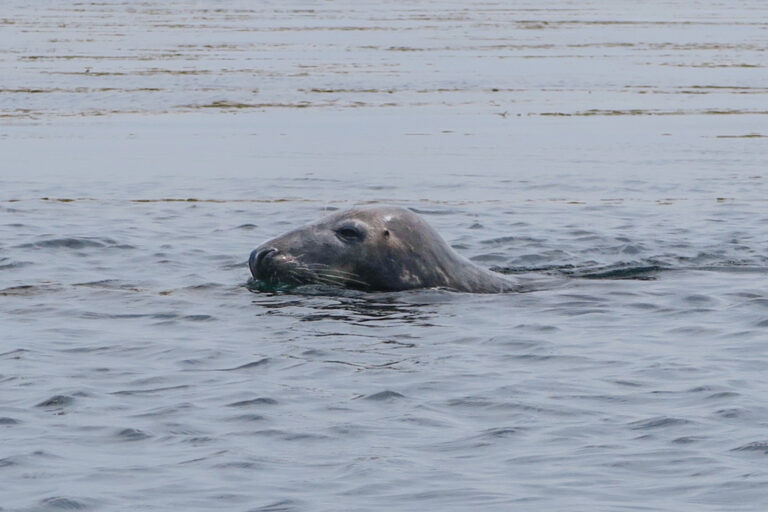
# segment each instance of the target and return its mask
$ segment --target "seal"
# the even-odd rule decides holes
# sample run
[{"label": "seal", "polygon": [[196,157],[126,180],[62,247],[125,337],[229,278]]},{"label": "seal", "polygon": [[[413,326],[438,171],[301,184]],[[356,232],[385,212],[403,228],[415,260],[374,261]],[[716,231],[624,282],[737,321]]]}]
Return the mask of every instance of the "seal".
[{"label": "seal", "polygon": [[270,287],[322,284],[371,291],[398,291],[422,288],[442,288],[459,292],[490,293],[517,291],[521,288],[500,275],[480,267],[454,252],[433,228],[416,213],[406,208],[390,206],[369,206],[340,211],[263,243],[250,253],[249,266],[255,280]]}]

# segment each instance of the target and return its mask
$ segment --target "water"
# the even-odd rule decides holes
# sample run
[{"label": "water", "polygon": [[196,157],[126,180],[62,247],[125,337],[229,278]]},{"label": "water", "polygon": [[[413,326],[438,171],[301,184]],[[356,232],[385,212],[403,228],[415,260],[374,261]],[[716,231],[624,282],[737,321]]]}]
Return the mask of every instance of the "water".
[{"label": "water", "polygon": [[[18,2],[0,7],[0,506],[4,510],[485,510],[765,510],[767,506],[768,344],[768,188],[766,181],[767,10],[761,3],[563,2],[272,3],[195,1],[126,3]],[[397,204],[417,209],[462,255],[538,286],[529,294],[477,295],[431,290],[387,294],[312,290],[278,295],[248,290],[247,255],[258,243],[338,208],[369,202]]]}]

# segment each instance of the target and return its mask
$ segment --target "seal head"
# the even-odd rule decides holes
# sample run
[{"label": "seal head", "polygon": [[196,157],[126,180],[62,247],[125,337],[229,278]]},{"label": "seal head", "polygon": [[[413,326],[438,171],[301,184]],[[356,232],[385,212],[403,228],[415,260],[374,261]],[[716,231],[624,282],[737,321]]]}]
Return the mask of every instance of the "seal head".
[{"label": "seal head", "polygon": [[501,276],[479,267],[454,252],[437,233],[417,214],[405,208],[388,206],[358,207],[338,212],[266,242],[255,249],[250,255],[249,266],[254,279],[271,286],[313,284],[334,285],[371,291],[393,291],[437,287],[460,291],[487,293],[511,291],[517,289],[514,284]]}]

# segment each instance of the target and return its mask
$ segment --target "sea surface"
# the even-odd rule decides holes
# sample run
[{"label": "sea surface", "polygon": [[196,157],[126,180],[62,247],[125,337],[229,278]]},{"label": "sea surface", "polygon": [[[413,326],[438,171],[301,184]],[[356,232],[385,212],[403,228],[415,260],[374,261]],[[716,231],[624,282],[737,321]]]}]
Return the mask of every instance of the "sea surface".
[{"label": "sea surface", "polygon": [[[5,511],[533,511],[768,511],[768,5],[760,1],[376,1],[142,1],[6,0],[0,6],[0,510]],[[289,292],[259,293],[248,287],[248,253],[264,240],[343,208],[372,202],[413,208],[438,230],[460,255],[532,285],[529,292],[488,295],[432,290],[376,294],[310,287]]]}]

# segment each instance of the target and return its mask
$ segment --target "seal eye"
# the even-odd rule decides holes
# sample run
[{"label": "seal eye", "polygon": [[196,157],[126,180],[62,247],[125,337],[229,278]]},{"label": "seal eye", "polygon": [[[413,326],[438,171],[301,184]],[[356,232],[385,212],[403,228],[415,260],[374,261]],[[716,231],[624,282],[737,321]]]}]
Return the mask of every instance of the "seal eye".
[{"label": "seal eye", "polygon": [[336,230],[337,235],[342,241],[349,242],[357,242],[362,241],[364,237],[364,233],[359,229],[355,227],[351,226],[345,226]]}]

